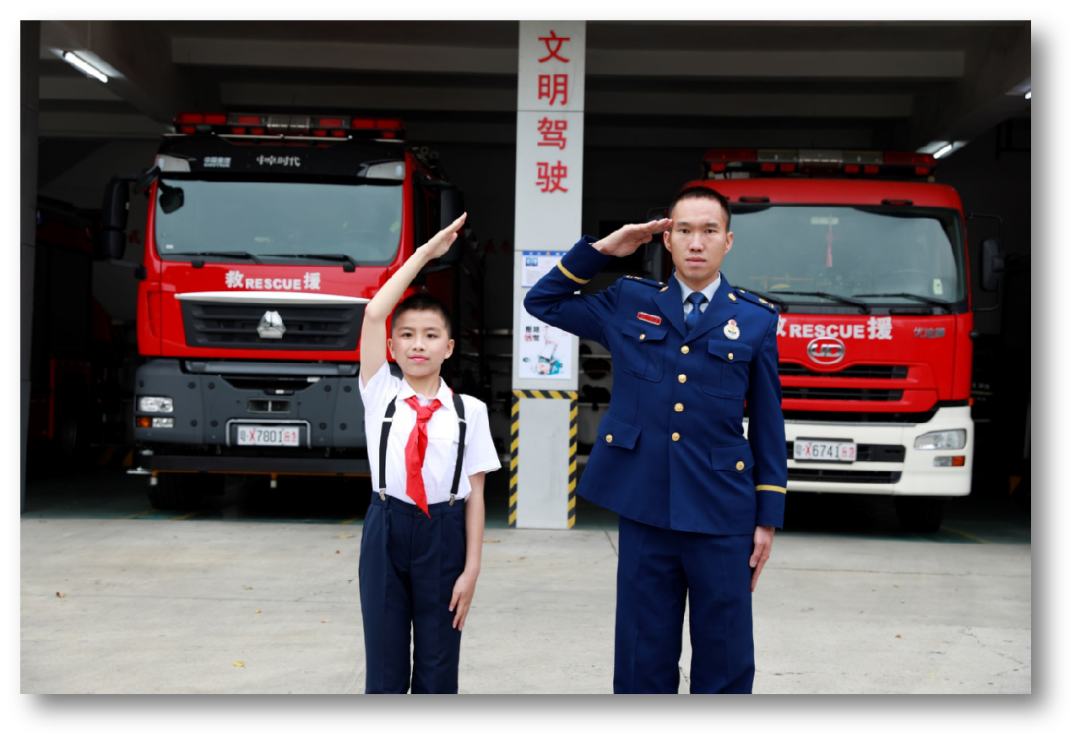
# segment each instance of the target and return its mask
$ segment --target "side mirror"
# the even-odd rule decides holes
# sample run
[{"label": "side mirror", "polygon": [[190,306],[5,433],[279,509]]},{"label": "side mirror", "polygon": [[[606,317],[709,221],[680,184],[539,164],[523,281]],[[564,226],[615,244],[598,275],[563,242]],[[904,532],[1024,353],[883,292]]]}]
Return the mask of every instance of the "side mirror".
[{"label": "side mirror", "polygon": [[102,209],[102,220],[97,251],[102,258],[116,260],[122,259],[126,250],[126,230],[128,218],[129,201],[128,186],[132,178],[118,175],[110,181],[105,190]]},{"label": "side mirror", "polygon": [[[439,189],[439,229],[443,229],[450,224],[465,211],[464,204],[464,198],[462,192],[453,186],[446,185]],[[461,261],[466,237],[464,233],[469,227],[464,227],[459,232],[459,236],[444,255],[437,259],[430,262],[421,270],[421,274],[427,274],[447,269],[452,267]]]},{"label": "side mirror", "polygon": [[[439,197],[440,201],[440,229],[444,228],[450,224],[465,211],[464,197],[462,192],[454,187],[441,189]],[[447,265],[458,263],[461,259],[463,251],[465,236],[459,233],[459,237],[444,256],[440,259],[440,263]],[[469,228],[463,227],[462,232]]]},{"label": "side mirror", "polygon": [[1004,270],[1004,259],[1002,247],[997,239],[990,238],[983,241],[981,245],[980,280],[981,288],[985,291],[998,291]]}]

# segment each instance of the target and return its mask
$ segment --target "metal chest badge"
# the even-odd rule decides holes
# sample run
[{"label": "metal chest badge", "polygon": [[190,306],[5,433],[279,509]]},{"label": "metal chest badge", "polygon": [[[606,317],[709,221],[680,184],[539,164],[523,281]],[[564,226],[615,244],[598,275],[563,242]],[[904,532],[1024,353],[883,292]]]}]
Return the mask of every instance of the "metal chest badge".
[{"label": "metal chest badge", "polygon": [[740,330],[736,324],[736,320],[732,317],[724,328],[724,334],[728,339],[735,340],[739,338],[740,334]]}]

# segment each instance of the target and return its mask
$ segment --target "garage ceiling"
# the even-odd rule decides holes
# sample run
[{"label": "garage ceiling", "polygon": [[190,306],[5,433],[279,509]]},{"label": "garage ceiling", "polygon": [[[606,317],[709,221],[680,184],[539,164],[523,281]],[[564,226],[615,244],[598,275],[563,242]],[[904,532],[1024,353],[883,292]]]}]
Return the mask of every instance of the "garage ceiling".
[{"label": "garage ceiling", "polygon": [[[861,147],[887,149],[933,148],[936,142],[965,142],[1005,120],[1029,115],[1031,22],[594,22],[587,24],[586,93],[586,145],[596,147],[739,146]],[[401,116],[413,141],[513,144],[515,122],[518,24],[514,22],[240,22],[44,21],[41,26],[40,137],[82,139],[157,138],[178,110],[344,111]],[[76,50],[112,74],[107,85],[86,76],[58,58],[62,50]]]}]

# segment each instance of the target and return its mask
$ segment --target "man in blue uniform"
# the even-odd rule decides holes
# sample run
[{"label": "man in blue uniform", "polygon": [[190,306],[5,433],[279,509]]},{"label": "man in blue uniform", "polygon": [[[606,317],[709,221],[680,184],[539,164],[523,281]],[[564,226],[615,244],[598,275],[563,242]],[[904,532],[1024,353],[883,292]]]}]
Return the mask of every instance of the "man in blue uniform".
[{"label": "man in blue uniform", "polygon": [[[692,693],[751,693],[754,674],[751,594],[770,552],[775,528],[782,526],[787,470],[776,338],[778,312],[772,304],[730,286],[718,269],[733,243],[728,201],[712,189],[694,186],[677,194],[666,219],[626,226],[599,241],[586,235],[525,297],[526,311],[543,321],[605,346],[612,353],[614,376],[612,399],[578,489],[585,498],[620,515],[614,686],[615,693],[677,693],[683,622],[689,593],[692,660],[689,685]],[[597,294],[575,295],[614,256],[629,256],[661,230],[676,269],[666,284],[629,276]]]}]

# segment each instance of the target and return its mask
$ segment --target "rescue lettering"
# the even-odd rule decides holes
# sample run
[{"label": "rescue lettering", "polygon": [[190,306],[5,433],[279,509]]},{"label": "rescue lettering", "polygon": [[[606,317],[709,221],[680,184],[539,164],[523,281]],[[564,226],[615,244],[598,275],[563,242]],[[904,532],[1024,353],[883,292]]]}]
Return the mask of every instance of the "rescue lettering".
[{"label": "rescue lettering", "polygon": [[265,290],[288,290],[299,291],[303,288],[301,279],[297,278],[245,278],[244,289]]},{"label": "rescue lettering", "polygon": [[778,319],[777,330],[777,335],[783,337],[812,339],[824,337],[829,338],[856,339],[892,340],[892,317],[871,317],[864,323],[792,323],[782,316]]}]

